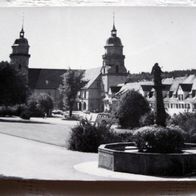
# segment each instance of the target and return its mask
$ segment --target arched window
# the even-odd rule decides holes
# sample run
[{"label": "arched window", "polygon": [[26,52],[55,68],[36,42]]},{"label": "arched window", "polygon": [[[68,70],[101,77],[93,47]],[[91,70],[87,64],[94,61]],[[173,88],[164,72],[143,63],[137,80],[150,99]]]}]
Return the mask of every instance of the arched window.
[{"label": "arched window", "polygon": [[86,103],[84,101],[83,106],[83,110],[86,110]]},{"label": "arched window", "polygon": [[82,105],[80,101],[78,104],[78,110],[81,111],[82,107]]}]

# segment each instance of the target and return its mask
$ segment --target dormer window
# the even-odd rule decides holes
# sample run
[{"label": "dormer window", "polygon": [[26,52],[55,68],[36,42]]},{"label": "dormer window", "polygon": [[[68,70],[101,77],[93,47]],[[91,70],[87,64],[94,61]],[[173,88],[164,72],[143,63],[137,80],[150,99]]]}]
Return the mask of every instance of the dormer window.
[{"label": "dormer window", "polygon": [[183,95],[178,95],[178,99],[181,100],[183,100]]}]

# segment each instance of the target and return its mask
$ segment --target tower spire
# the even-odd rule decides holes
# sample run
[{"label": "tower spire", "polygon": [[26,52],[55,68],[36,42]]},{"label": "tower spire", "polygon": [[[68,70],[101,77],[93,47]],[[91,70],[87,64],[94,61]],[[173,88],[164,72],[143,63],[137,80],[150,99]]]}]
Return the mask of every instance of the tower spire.
[{"label": "tower spire", "polygon": [[115,12],[113,12],[113,27],[111,33],[112,36],[115,37],[116,37],[116,33],[117,31],[115,25]]},{"label": "tower spire", "polygon": [[116,30],[115,25],[115,12],[113,12],[113,30]]},{"label": "tower spire", "polygon": [[22,18],[22,27],[20,33],[20,38],[24,38],[24,13],[23,11]]}]

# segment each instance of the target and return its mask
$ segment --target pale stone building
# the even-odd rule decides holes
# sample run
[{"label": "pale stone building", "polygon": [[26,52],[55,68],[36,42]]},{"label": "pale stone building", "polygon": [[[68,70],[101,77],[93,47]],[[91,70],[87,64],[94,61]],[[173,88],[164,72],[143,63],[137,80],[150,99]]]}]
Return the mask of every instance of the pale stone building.
[{"label": "pale stone building", "polygon": [[[192,75],[182,77],[172,78],[167,78],[162,80],[163,88],[163,95],[165,108],[168,113],[168,114],[172,115],[177,114],[184,112],[196,112],[196,75],[192,74]],[[111,105],[115,106],[115,108],[119,106],[119,102],[123,94],[124,94],[130,90],[134,89],[135,90],[142,94],[148,101],[151,107],[154,108],[155,104],[155,95],[152,81],[140,81],[142,82],[129,83],[122,85],[121,88],[118,93],[117,93],[110,99]]]}]

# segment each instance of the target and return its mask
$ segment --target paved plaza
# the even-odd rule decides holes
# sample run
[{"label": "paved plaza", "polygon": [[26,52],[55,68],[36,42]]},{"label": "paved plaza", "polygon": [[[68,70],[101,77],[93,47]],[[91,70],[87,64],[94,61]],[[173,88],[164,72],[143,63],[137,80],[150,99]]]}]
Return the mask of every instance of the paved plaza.
[{"label": "paved plaza", "polygon": [[163,181],[186,181],[195,180],[195,177],[175,178],[168,178],[148,176],[115,172],[100,168],[98,168],[98,153],[86,153],[67,150],[67,142],[70,133],[71,127],[75,126],[78,122],[76,121],[66,121],[59,118],[32,118],[31,121],[24,121],[19,118],[0,118],[0,155],[1,159],[0,166],[0,173],[1,177],[16,177],[26,179],[64,180],[114,180],[147,181],[154,181],[158,180]]}]

